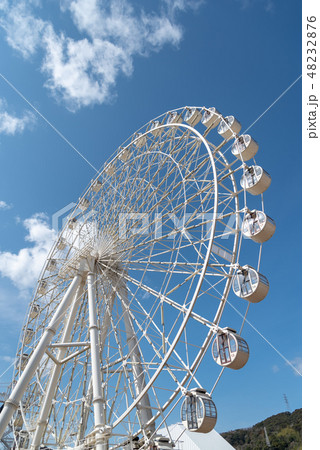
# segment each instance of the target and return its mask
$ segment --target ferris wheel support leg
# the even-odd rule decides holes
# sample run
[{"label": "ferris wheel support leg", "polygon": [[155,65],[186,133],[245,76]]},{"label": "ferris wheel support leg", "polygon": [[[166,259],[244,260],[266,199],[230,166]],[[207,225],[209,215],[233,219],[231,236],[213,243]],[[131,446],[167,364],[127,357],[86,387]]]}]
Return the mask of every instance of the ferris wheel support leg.
[{"label": "ferris wheel support leg", "polygon": [[[141,355],[137,338],[129,311],[129,305],[127,297],[127,289],[124,283],[120,283],[120,286],[118,292],[123,305],[123,316],[130,358],[132,363],[132,369],[134,380],[134,384],[136,395],[138,396],[146,386],[145,377],[145,373],[141,361]],[[142,427],[151,420],[153,416],[148,393],[146,393],[142,398],[139,404],[138,412]],[[154,424],[150,424],[145,430],[146,434],[149,435],[153,434],[155,430]]]},{"label": "ferris wheel support leg", "polygon": [[40,362],[54,335],[70,304],[81,281],[81,275],[77,274],[74,278],[60,304],[43,334],[39,342],[28,362],[22,374],[14,388],[10,396],[5,403],[2,411],[0,414],[0,438],[1,438],[14,413],[19,408],[19,403]]},{"label": "ferris wheel support leg", "polygon": [[[79,428],[77,438],[77,445],[80,445],[80,443],[84,438],[85,431],[87,427],[88,420],[90,411],[90,406],[92,402],[93,393],[92,392],[92,376],[90,379],[88,390],[87,389],[86,402],[82,402],[82,410],[81,414],[82,420],[80,424],[79,423]],[[108,303],[107,312],[103,319],[103,322],[101,328],[101,336],[100,343],[102,347],[105,345],[105,341],[110,330],[111,318],[111,313],[113,308],[115,297],[115,293],[113,292]]]},{"label": "ferris wheel support leg", "polygon": [[[49,382],[47,386],[45,396],[43,400],[39,417],[31,445],[31,449],[38,449],[41,443],[41,440],[47,424],[47,420],[49,415],[56,389],[61,370],[61,365],[54,365]],[[79,287],[74,298],[69,315],[65,318],[64,332],[60,343],[68,342],[73,328],[79,302],[79,300],[82,296],[84,286],[84,282],[82,282]],[[67,349],[64,347],[59,349],[57,356],[58,361],[62,360],[65,356]]]},{"label": "ferris wheel support leg", "polygon": [[108,445],[105,441],[106,427],[105,402],[103,394],[100,354],[99,329],[97,318],[95,288],[95,275],[93,272],[89,272],[87,277],[88,291],[89,324],[92,371],[93,406],[94,410],[94,419],[96,450],[107,450]]}]

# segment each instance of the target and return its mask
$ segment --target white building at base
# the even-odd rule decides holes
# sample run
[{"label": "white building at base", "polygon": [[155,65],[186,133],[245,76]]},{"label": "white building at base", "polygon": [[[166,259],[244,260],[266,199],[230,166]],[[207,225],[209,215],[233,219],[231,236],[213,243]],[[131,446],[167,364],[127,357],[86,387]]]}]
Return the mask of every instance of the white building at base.
[{"label": "white building at base", "polygon": [[171,438],[175,444],[174,450],[230,450],[234,449],[222,436],[213,429],[210,433],[203,433],[191,432],[185,429],[181,422],[173,425],[168,426],[170,436],[168,436],[168,432],[167,429],[163,429],[159,430],[159,434],[166,436],[171,437]]}]

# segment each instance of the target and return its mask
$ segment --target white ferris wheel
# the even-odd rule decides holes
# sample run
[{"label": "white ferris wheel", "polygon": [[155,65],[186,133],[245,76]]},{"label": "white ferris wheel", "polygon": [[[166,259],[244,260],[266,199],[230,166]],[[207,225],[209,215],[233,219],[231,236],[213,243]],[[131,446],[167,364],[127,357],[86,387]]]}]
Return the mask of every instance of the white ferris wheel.
[{"label": "white ferris wheel", "polygon": [[[233,116],[224,116],[214,108],[185,107],[168,112],[146,124],[119,147],[111,160],[106,163],[79,200],[48,256],[37,285],[19,341],[11,393],[0,414],[0,437],[9,424],[13,429],[15,448],[27,449],[171,449],[174,443],[160,432],[177,408],[181,411],[181,419],[187,430],[206,433],[212,430],[217,420],[217,410],[213,401],[214,390],[225,368],[240,369],[247,363],[250,348],[241,333],[250,304],[260,302],[268,293],[269,281],[260,273],[261,245],[275,232],[275,223],[265,214],[262,194],[270,185],[271,177],[253,160],[259,145],[247,134],[240,135],[241,125]],[[244,310],[238,321],[228,322],[227,306],[229,294],[240,296],[238,307]],[[240,249],[255,240],[257,259],[244,262]],[[211,372],[211,385],[203,385],[201,367]]]}]

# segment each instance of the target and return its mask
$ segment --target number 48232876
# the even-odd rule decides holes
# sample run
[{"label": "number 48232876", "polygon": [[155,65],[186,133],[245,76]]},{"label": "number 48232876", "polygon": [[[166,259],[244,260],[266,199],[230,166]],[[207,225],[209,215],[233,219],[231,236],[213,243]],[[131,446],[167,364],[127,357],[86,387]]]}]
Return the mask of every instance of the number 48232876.
[{"label": "number 48232876", "polygon": [[314,16],[309,16],[311,17],[307,17],[307,70],[308,70],[307,74],[312,80],[316,73],[316,28],[315,24],[312,25],[313,22],[316,22],[316,17]]}]

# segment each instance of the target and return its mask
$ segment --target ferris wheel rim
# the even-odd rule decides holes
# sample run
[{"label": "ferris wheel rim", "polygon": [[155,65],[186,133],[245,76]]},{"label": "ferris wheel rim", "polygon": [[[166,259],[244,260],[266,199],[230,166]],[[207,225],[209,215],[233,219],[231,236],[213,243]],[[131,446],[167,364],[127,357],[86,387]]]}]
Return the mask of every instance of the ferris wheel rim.
[{"label": "ferris wheel rim", "polygon": [[[173,351],[183,331],[192,311],[202,284],[209,260],[214,237],[216,220],[214,220],[210,235],[210,241],[205,259],[199,280],[194,292],[192,300],[187,314],[181,325],[179,330],[175,337],[170,349],[165,356],[158,369],[145,388],[129,407],[126,412],[115,421],[114,426],[116,426],[131,412],[154,383]],[[211,163],[215,181],[215,198],[214,213],[216,215],[218,198],[217,191],[217,178],[214,160],[212,154],[208,145],[201,134],[196,130],[188,125],[182,124],[169,124],[160,126],[159,128],[165,127],[169,125],[173,127],[178,125],[191,130],[193,132],[201,139],[208,153]]]},{"label": "ferris wheel rim", "polygon": [[[216,182],[216,173],[213,158],[209,147],[207,143],[199,132],[192,127],[188,125],[182,124],[169,124],[165,125],[162,125],[161,128],[176,127],[185,128],[198,136],[204,145],[209,156],[212,168],[214,172],[215,180]],[[205,273],[209,258],[213,240],[215,229],[214,225],[211,229],[210,242],[210,248],[208,247],[206,254],[205,262],[202,269],[200,278],[197,285],[196,292],[193,297],[192,306],[195,302]],[[165,363],[170,356],[175,347],[175,344],[171,344],[171,351],[167,352],[167,354],[162,365],[157,371],[157,375],[149,382],[147,387],[143,393],[138,397],[136,399],[129,411],[125,415],[129,414],[132,409],[136,406],[140,399],[149,389],[158,375],[161,371]],[[57,239],[52,248],[48,258],[53,254],[55,249],[58,244],[59,239],[62,234],[67,226],[67,223]],[[180,328],[179,336],[180,336],[189,318],[190,314],[188,314],[181,327]],[[214,209],[216,212],[217,198],[217,184],[215,181],[215,199],[216,203]],[[121,418],[115,422],[114,426],[121,422]],[[82,199],[86,194],[90,188],[90,185],[86,192],[82,195]],[[75,209],[77,208],[80,202],[80,198],[79,201]],[[149,134],[151,131],[148,131],[144,134]],[[100,172],[96,178],[97,179],[99,178]],[[178,338],[174,341],[177,342]],[[189,306],[190,313],[191,313],[190,307]],[[43,273],[45,270],[43,268]]]},{"label": "ferris wheel rim", "polygon": [[[169,349],[163,359],[156,372],[151,378],[144,389],[135,399],[127,410],[113,423],[115,427],[121,423],[124,419],[138,404],[141,399],[149,390],[152,386],[176,347],[177,343],[183,332],[190,318],[201,288],[207,269],[214,240],[216,223],[217,218],[215,216],[218,210],[218,182],[216,169],[212,151],[203,135],[192,126],[180,123],[163,123],[155,128],[161,129],[172,128],[184,128],[189,130],[198,136],[205,147],[210,160],[212,169],[214,172],[214,185],[215,193],[214,197],[215,201],[213,217],[214,217],[214,226],[212,226],[209,241],[200,276],[193,294],[192,300],[188,308],[188,311]],[[183,386],[193,374],[194,367],[196,372],[197,367],[208,347],[216,330],[210,329],[204,341],[208,343],[204,345],[203,351],[199,351],[191,366],[189,367],[183,380],[179,385]],[[239,258],[241,243],[241,233],[238,233],[234,242],[231,265],[233,265],[237,257]],[[177,388],[163,406],[162,411],[165,411],[181,390],[181,386],[177,386]],[[108,163],[104,164],[103,168],[99,171],[93,181],[98,180],[104,169],[118,159],[119,152]],[[63,229],[57,238],[50,251],[47,260],[53,255],[59,240],[67,226],[66,223]],[[82,196],[69,217],[73,217],[75,212],[79,206],[81,201],[91,189],[92,181]],[[226,287],[225,285],[223,296],[226,291],[226,299],[231,288],[232,280],[229,276]],[[132,140],[126,147],[120,147],[121,151],[125,150],[129,145],[134,144],[141,136]],[[138,131],[149,125],[161,115],[144,124]],[[154,414],[150,423],[153,423],[160,415],[161,412]],[[148,136],[152,131],[148,129],[141,135]],[[45,265],[40,276],[38,282],[42,280],[45,269]],[[237,208],[237,223],[239,223],[239,208]],[[185,110],[186,107],[171,110],[174,111]],[[127,140],[129,140],[138,133],[136,132]],[[202,107],[200,108],[207,110],[209,108]],[[217,315],[213,321],[216,322]],[[214,151],[220,151],[218,148]],[[161,116],[165,117],[166,113]]]}]

